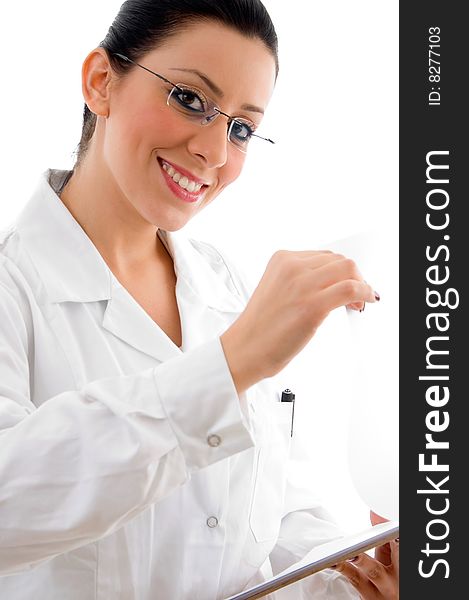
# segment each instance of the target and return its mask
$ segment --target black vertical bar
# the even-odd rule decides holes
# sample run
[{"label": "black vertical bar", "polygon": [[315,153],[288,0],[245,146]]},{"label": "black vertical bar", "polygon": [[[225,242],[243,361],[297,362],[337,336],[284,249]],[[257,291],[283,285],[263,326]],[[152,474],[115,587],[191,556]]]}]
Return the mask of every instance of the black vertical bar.
[{"label": "black vertical bar", "polygon": [[[462,13],[468,7],[463,3],[428,0],[422,3],[400,2],[400,316],[400,461],[401,483],[400,493],[401,599],[419,598],[432,599],[467,597],[466,585],[468,534],[465,486],[469,436],[469,424],[464,376],[469,370],[469,354],[466,347],[467,325],[466,301],[467,295],[469,227],[465,215],[469,197],[465,180],[469,171],[468,140],[469,111],[465,98],[469,70],[467,66],[469,27]],[[428,466],[433,459],[441,470],[430,471]],[[433,349],[448,353],[432,354]],[[427,172],[430,163],[436,166]]]}]

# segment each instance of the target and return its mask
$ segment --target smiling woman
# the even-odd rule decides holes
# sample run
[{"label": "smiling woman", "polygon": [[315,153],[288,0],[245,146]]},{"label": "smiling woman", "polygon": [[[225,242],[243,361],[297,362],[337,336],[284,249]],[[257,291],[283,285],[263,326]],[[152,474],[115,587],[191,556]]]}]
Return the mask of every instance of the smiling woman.
[{"label": "smiling woman", "polygon": [[[249,143],[271,144],[260,132],[261,119],[272,95],[278,71],[276,33],[260,0],[129,0],[123,4],[103,43],[89,53],[83,64],[84,125],[76,163],[71,171],[48,169],[13,225],[0,236],[0,596],[12,600],[27,598],[85,600],[223,599],[288,566],[316,545],[340,534],[309,490],[293,485],[288,476],[292,413],[291,403],[281,402],[273,379],[307,344],[330,311],[341,305],[356,309],[379,299],[350,259],[325,251],[275,252],[255,290],[251,290],[232,263],[211,245],[187,238],[178,231],[240,175]],[[396,590],[396,565],[382,565],[371,558],[350,569],[320,573],[302,583],[305,597],[383,599],[385,590]]]},{"label": "smiling woman", "polygon": [[[111,197],[118,203],[122,195],[129,198],[132,208],[148,222],[170,231],[180,229],[188,220],[216,197],[221,190],[237,178],[241,171],[248,143],[260,121],[273,90],[276,74],[275,47],[270,50],[258,36],[249,37],[216,21],[194,24],[188,13],[185,18],[177,19],[183,31],[172,32],[167,41],[142,54],[126,43],[128,35],[123,40],[111,35],[87,57],[83,69],[83,86],[86,103],[83,131],[75,171],[63,195],[64,202],[72,209],[73,189],[90,187],[96,190],[96,175],[101,179],[103,171],[109,173],[109,181],[115,189],[102,191],[108,205]],[[173,21],[178,14],[178,3],[171,3],[171,14],[165,19]],[[158,78],[153,77],[135,66],[140,66]],[[252,17],[245,15],[246,23],[252,23]],[[208,99],[210,94],[215,94],[216,102]],[[170,83],[176,77],[177,85]],[[226,144],[227,134],[231,145]]]}]

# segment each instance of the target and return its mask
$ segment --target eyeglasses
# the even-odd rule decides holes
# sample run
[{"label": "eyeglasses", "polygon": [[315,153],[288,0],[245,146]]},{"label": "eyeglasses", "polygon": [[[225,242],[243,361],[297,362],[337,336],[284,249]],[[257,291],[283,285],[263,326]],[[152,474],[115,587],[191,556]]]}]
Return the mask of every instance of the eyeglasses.
[{"label": "eyeglasses", "polygon": [[167,105],[178,111],[184,117],[203,126],[209,125],[220,115],[226,116],[228,120],[227,137],[228,141],[243,153],[247,153],[247,147],[251,138],[256,137],[272,144],[276,143],[272,140],[261,136],[255,133],[255,124],[251,121],[242,117],[233,117],[220,110],[215,102],[204,94],[201,90],[195,87],[180,83],[176,84],[159,74],[119,53],[111,53],[115,56],[139,67],[152,74],[171,86],[167,99]]}]

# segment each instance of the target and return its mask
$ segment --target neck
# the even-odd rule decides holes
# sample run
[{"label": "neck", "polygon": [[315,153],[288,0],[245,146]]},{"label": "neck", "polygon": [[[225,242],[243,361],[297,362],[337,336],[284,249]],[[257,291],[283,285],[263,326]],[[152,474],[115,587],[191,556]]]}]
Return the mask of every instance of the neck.
[{"label": "neck", "polygon": [[157,260],[165,250],[157,235],[158,228],[144,219],[118,187],[112,175],[107,168],[90,154],[86,156],[81,165],[77,167],[61,194],[61,200],[94,244],[113,272],[130,273]]}]

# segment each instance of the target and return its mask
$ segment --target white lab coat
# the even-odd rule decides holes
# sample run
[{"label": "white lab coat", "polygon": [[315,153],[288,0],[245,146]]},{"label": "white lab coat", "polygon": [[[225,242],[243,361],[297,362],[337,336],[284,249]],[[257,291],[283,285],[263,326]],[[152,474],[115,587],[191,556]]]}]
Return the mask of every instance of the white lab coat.
[{"label": "white lab coat", "polygon": [[[88,237],[55,192],[68,172],[49,170],[44,173],[35,192],[12,226],[0,235],[0,598],[7,600],[220,600],[262,580],[272,571],[283,569],[313,546],[340,534],[307,491],[288,485],[286,476],[290,442],[291,404],[281,402],[272,380],[265,380],[238,397],[218,338],[241,313],[251,292],[229,261],[210,245],[186,239],[181,233],[158,232],[173,258],[177,278],[176,295],[182,323],[182,348],[176,346],[116,279]],[[356,593],[341,575],[329,570],[304,582],[291,598],[357,598]]]}]

